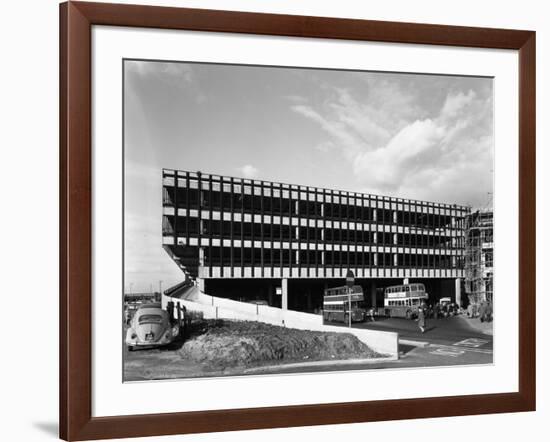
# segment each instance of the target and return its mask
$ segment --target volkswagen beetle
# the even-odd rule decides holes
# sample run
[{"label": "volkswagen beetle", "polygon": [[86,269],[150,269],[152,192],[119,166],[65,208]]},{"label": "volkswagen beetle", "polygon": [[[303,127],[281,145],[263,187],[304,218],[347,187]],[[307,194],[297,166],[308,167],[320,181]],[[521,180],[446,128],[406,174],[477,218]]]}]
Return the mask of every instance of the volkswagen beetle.
[{"label": "volkswagen beetle", "polygon": [[178,324],[172,325],[167,312],[161,308],[160,302],[159,303],[145,304],[139,307],[132,318],[126,334],[126,344],[130,352],[137,347],[155,347],[169,344],[175,340],[179,335],[179,328]]}]

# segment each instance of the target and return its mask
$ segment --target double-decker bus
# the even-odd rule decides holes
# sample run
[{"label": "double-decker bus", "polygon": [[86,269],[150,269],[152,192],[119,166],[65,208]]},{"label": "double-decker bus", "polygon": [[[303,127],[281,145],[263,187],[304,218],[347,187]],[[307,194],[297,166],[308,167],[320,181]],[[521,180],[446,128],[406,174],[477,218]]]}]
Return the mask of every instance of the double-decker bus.
[{"label": "double-decker bus", "polygon": [[349,320],[350,309],[352,322],[363,322],[366,318],[366,311],[363,306],[364,302],[364,296],[362,288],[358,285],[354,285],[351,289],[351,309],[349,303],[349,288],[344,286],[326,289],[324,292],[323,305],[323,319],[328,322],[339,321],[347,323]]},{"label": "double-decker bus", "polygon": [[424,284],[418,283],[411,283],[413,284],[408,284],[386,287],[384,293],[384,308],[386,316],[395,317],[403,317],[411,320],[417,316],[419,306],[428,299],[428,294],[426,293]]}]

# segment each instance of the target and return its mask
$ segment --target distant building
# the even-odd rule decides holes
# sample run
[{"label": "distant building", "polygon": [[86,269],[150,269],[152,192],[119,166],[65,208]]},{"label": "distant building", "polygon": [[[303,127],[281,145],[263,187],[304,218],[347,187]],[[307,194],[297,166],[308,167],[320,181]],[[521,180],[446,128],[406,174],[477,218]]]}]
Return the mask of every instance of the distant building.
[{"label": "distant building", "polygon": [[343,285],[346,272],[351,269],[373,305],[381,305],[383,287],[412,280],[424,283],[432,300],[451,294],[459,299],[464,275],[464,222],[469,209],[464,206],[412,200],[257,180],[244,179],[184,171],[163,170],[163,246],[189,278],[194,281],[208,294],[236,299],[262,299],[282,308],[311,311],[321,306],[323,288]]},{"label": "distant building", "polygon": [[493,302],[493,212],[489,210],[478,211],[473,212],[466,217],[465,234],[465,291],[471,303],[477,304],[485,300]]}]

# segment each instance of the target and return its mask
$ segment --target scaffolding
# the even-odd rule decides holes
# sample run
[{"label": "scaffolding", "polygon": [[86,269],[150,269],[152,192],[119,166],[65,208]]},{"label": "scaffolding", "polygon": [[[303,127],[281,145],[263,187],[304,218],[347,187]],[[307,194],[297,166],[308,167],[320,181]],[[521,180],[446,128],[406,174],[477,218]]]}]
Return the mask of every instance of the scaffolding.
[{"label": "scaffolding", "polygon": [[466,216],[465,223],[465,290],[469,300],[470,304],[479,304],[483,301],[493,302],[493,214],[492,210],[486,209],[473,212]]}]

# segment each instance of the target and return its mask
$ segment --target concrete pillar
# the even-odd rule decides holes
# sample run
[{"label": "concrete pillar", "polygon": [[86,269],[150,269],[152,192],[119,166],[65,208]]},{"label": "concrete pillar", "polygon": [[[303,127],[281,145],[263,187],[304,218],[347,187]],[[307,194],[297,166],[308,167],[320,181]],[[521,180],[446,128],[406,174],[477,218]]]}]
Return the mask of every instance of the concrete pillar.
[{"label": "concrete pillar", "polygon": [[376,296],[376,283],[375,285],[374,281],[370,281],[368,287],[371,299],[371,306],[375,308],[377,307]]},{"label": "concrete pillar", "polygon": [[204,278],[197,278],[197,284],[200,292],[206,293],[205,292],[205,287],[206,289],[205,280]]},{"label": "concrete pillar", "polygon": [[394,254],[393,259],[394,263],[394,267],[398,267],[399,263],[398,265],[398,254]]},{"label": "concrete pillar", "polygon": [[461,278],[456,278],[455,281],[455,303],[459,306],[461,306]]},{"label": "concrete pillar", "polygon": [[204,266],[205,264],[205,260],[204,255],[205,257],[204,249],[203,247],[199,247],[199,266],[205,267]]},{"label": "concrete pillar", "polygon": [[269,283],[267,288],[268,292],[268,304],[271,306],[273,306],[273,285],[270,283]]},{"label": "concrete pillar", "polygon": [[282,309],[284,310],[288,310],[288,278],[284,278],[283,277],[281,287],[282,285]]},{"label": "concrete pillar", "polygon": [[403,280],[403,284],[405,285],[409,284],[409,278],[404,278]]}]

